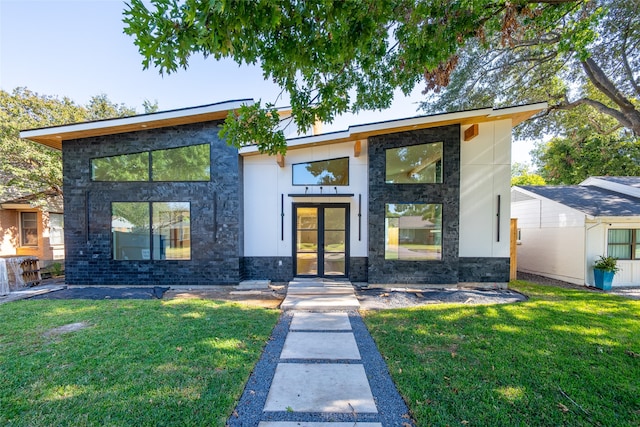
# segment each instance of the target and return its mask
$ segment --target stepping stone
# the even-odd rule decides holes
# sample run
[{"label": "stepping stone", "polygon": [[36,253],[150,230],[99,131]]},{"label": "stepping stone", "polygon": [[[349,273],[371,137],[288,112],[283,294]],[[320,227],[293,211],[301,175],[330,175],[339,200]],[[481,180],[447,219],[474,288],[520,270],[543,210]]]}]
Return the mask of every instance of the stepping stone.
[{"label": "stepping stone", "polygon": [[361,358],[353,333],[349,332],[288,332],[280,358],[283,359],[317,359],[340,360],[360,360]]},{"label": "stepping stone", "polygon": [[263,421],[258,424],[258,427],[355,427],[382,427],[382,423],[362,422],[313,422],[295,421],[291,422],[279,421]]},{"label": "stepping stone", "polygon": [[348,315],[347,313],[335,312],[316,313],[310,312],[295,312],[290,325],[290,331],[299,330],[315,330],[348,331],[352,330]]},{"label": "stepping stone", "polygon": [[313,412],[346,413],[378,413],[363,365],[357,364],[314,364],[280,363],[277,367],[267,398],[264,411]]}]

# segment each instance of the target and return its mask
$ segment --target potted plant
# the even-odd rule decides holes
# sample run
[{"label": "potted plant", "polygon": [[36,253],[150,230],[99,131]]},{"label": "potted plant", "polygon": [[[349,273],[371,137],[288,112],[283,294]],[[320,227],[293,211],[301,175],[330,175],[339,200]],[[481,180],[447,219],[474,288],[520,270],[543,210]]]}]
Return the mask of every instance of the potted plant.
[{"label": "potted plant", "polygon": [[601,255],[594,265],[594,279],[596,287],[603,290],[611,290],[613,278],[615,274],[619,269],[617,266],[617,258],[609,256],[605,256]]}]

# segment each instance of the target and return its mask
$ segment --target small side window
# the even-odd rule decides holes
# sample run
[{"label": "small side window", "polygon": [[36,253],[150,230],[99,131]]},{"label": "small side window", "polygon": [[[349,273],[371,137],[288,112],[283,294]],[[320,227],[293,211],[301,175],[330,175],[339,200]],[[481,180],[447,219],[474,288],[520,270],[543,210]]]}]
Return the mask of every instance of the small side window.
[{"label": "small side window", "polygon": [[25,246],[38,247],[38,235],[37,216],[37,212],[20,212],[20,226],[21,246]]}]

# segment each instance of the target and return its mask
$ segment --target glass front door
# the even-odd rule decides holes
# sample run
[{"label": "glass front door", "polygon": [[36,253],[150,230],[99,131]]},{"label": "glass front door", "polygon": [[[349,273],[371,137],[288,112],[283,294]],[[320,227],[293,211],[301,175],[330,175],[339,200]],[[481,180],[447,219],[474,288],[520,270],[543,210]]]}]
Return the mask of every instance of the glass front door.
[{"label": "glass front door", "polygon": [[347,277],[348,239],[348,204],[316,205],[299,204],[294,206],[295,216],[294,244],[295,256],[295,276],[343,277]]}]

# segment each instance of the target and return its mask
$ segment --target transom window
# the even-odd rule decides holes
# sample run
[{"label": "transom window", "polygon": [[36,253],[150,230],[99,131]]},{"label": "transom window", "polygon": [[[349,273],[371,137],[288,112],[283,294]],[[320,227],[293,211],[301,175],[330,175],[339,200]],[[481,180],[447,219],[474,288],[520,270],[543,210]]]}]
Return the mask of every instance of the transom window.
[{"label": "transom window", "polygon": [[349,185],[349,157],[334,159],[294,164],[292,165],[293,185],[320,186],[320,185],[343,186]]},{"label": "transom window", "polygon": [[408,260],[412,261],[431,260],[440,260],[442,256],[442,204],[386,204],[385,225],[385,260]]},{"label": "transom window", "polygon": [[624,260],[640,259],[640,229],[608,229],[607,255]]},{"label": "transom window", "polygon": [[112,231],[113,259],[118,260],[190,260],[190,202],[112,202]]},{"label": "transom window", "polygon": [[37,212],[20,212],[20,226],[21,246],[38,246],[38,233]]},{"label": "transom window", "polygon": [[191,146],[106,157],[91,159],[92,181],[116,181],[120,182],[143,181],[210,181],[210,144],[201,144]]},{"label": "transom window", "polygon": [[385,182],[389,184],[413,184],[436,183],[442,183],[442,172],[443,142],[432,143],[401,147],[386,150],[386,173]]}]

